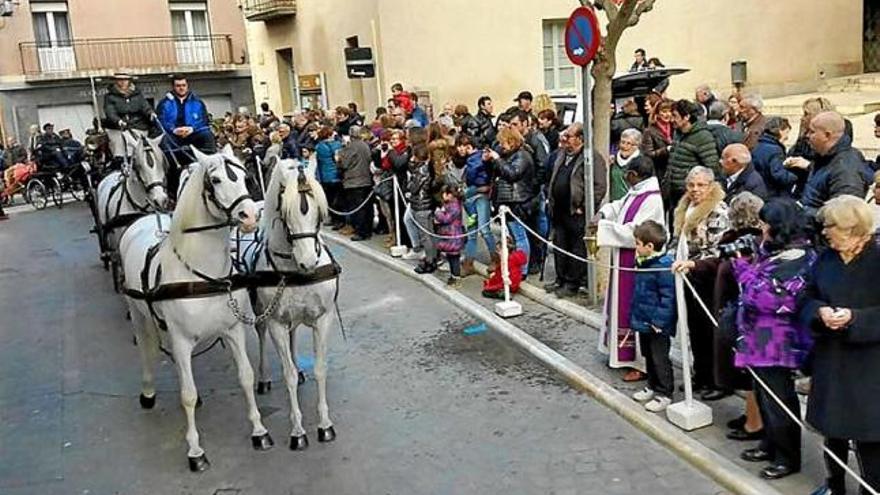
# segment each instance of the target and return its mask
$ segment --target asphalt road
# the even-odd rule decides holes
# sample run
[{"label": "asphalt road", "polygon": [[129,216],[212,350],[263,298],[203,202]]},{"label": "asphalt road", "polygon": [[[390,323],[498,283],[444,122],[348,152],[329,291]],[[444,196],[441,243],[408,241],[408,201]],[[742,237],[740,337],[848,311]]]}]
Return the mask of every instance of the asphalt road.
[{"label": "asphalt road", "polygon": [[[248,423],[231,356],[219,346],[194,361],[195,379],[205,404],[196,412],[202,443],[212,464],[210,471],[196,475],[187,471],[183,413],[178,401],[176,373],[167,358],[159,365],[157,408],[146,412],[139,407],[140,366],[121,299],[113,293],[109,275],[99,265],[87,207],[69,204],[62,210],[22,211],[0,227],[0,494],[399,494],[723,494],[721,488],[605,408],[573,390],[533,362],[485,333],[467,336],[462,331],[477,323],[415,282],[378,267],[338,247],[334,251],[344,268],[340,304],[349,339],[333,334],[329,362],[329,404],[339,438],[332,444],[317,443],[314,381],[310,379],[299,391],[311,447],[302,453],[287,450],[287,402],[273,348],[274,387],[269,395],[257,396],[264,420],[277,445],[266,453],[251,449]],[[309,334],[302,331],[300,351],[307,362],[310,355]],[[252,361],[256,364],[255,337],[248,345]]]}]

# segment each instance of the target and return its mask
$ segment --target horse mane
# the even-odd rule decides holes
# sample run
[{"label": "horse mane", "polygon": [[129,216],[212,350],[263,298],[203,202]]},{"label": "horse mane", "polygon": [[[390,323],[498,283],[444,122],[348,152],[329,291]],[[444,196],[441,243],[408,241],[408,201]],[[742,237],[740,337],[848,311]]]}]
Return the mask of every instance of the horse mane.
[{"label": "horse mane", "polygon": [[[285,180],[285,193],[283,198],[281,207],[286,215],[290,217],[301,216],[300,207],[300,195],[305,193],[300,192],[298,187],[299,171],[293,173],[289,173]],[[310,174],[306,171],[305,176],[313,198],[319,209],[320,220],[323,222],[329,219],[329,212],[327,200],[322,187],[318,181]]]},{"label": "horse mane", "polygon": [[187,236],[183,234],[184,229],[217,222],[208,217],[204,207],[202,197],[206,172],[208,168],[208,163],[196,162],[189,168],[189,177],[181,192],[173,213],[170,231],[170,241],[179,251],[185,248]]},{"label": "horse mane", "polygon": [[284,160],[278,159],[275,163],[272,173],[268,183],[266,192],[264,196],[264,206],[261,218],[261,230],[270,236],[280,216],[279,193],[281,187],[285,180],[285,172],[292,160]]}]

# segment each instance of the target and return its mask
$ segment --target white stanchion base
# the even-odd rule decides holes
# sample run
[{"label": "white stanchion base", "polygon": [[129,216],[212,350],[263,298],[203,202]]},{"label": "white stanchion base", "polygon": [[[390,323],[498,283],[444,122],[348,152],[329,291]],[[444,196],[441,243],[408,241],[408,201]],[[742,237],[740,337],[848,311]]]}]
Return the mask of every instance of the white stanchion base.
[{"label": "white stanchion base", "polygon": [[518,316],[522,314],[522,307],[520,303],[510,300],[512,301],[505,301],[499,302],[495,304],[495,313],[504,318],[508,318]]},{"label": "white stanchion base", "polygon": [[711,425],[713,421],[712,414],[712,410],[709,406],[697,401],[692,401],[689,408],[687,401],[682,401],[668,406],[666,412],[668,420],[673,424],[686,431],[690,431]]},{"label": "white stanchion base", "polygon": [[391,256],[397,258],[402,257],[408,250],[409,249],[405,246],[392,246],[390,250]]}]

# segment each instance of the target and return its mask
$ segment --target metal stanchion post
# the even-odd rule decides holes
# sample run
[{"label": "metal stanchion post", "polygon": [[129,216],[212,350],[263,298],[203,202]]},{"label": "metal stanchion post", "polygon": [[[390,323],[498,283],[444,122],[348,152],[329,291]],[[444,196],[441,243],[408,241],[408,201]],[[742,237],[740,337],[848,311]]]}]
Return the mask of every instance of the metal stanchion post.
[{"label": "metal stanchion post", "polygon": [[518,316],[522,314],[522,306],[517,302],[510,299],[510,276],[508,262],[508,255],[509,257],[507,238],[509,230],[508,231],[507,218],[508,208],[502,205],[499,209],[501,217],[501,237],[502,249],[500,257],[500,267],[504,284],[505,300],[495,304],[495,313],[504,318]]},{"label": "metal stanchion post", "polygon": [[710,407],[693,399],[693,392],[690,362],[689,330],[687,323],[687,312],[683,277],[687,275],[676,273],[675,278],[676,299],[678,314],[677,332],[681,348],[682,371],[685,391],[685,400],[671,405],[666,410],[667,417],[671,423],[687,431],[691,431],[712,424],[712,411]]},{"label": "metal stanchion post", "polygon": [[407,248],[401,242],[401,230],[400,232],[401,215],[399,215],[399,197],[400,191],[397,176],[392,174],[394,205],[394,210],[393,214],[394,216],[396,245],[391,247],[390,253],[394,257],[402,257],[407,252]]}]

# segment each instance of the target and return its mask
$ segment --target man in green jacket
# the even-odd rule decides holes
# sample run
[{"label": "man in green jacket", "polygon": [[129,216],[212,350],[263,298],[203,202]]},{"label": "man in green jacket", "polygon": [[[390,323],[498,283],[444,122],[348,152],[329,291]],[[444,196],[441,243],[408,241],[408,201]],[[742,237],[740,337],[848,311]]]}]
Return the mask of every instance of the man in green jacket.
[{"label": "man in green jacket", "polygon": [[712,169],[717,177],[721,177],[718,154],[714,137],[706,125],[698,121],[700,113],[699,108],[693,103],[687,100],[679,100],[674,103],[672,111],[673,124],[677,130],[676,137],[671,146],[669,162],[664,183],[664,188],[667,192],[669,201],[665,203],[668,209],[674,210],[685,191],[686,178],[690,170],[696,166],[702,166]]}]

